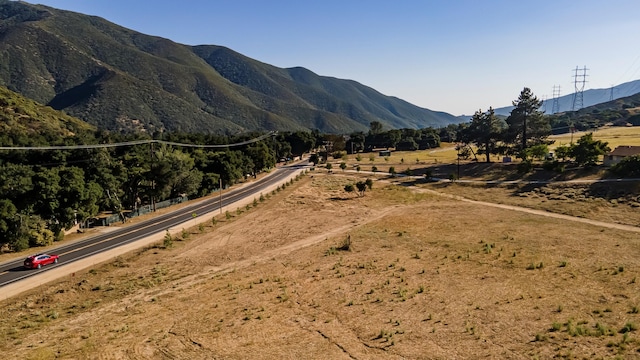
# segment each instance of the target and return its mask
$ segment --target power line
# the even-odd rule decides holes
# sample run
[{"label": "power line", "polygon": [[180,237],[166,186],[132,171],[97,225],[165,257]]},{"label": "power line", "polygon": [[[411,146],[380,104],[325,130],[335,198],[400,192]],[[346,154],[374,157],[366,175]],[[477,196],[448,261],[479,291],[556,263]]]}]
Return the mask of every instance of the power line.
[{"label": "power line", "polygon": [[156,143],[160,144],[185,147],[206,148],[224,148],[235,147],[255,143],[271,136],[275,136],[277,132],[273,131],[261,136],[241,142],[229,144],[213,145],[204,145],[180,143],[160,140],[143,140],[106,144],[89,144],[77,145],[55,146],[40,146],[18,147],[0,147],[0,150],[63,150],[86,149],[107,148],[131,146],[145,144],[151,144]]}]

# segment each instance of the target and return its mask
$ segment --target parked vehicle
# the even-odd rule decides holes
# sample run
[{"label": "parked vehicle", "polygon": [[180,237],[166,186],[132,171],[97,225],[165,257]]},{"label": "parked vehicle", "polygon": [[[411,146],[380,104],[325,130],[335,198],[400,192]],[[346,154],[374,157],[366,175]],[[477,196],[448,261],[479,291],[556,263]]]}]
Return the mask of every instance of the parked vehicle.
[{"label": "parked vehicle", "polygon": [[59,259],[59,256],[54,254],[37,254],[27,257],[24,261],[24,267],[30,269],[40,269],[42,266],[54,263],[58,263]]}]

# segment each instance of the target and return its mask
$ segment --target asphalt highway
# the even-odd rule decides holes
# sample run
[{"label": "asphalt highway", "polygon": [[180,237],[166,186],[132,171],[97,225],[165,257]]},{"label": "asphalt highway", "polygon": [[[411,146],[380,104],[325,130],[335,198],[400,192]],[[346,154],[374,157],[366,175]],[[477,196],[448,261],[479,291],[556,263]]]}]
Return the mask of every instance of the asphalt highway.
[{"label": "asphalt highway", "polygon": [[[164,232],[171,228],[182,225],[187,226],[189,221],[194,221],[194,215],[199,216],[216,211],[248,197],[254,197],[267,189],[283,182],[302,169],[307,165],[287,165],[274,170],[264,178],[248,184],[238,189],[229,191],[221,197],[213,197],[175,211],[160,215],[139,223],[120,228],[116,230],[98,235],[52,249],[48,253],[60,255],[59,263],[45,266],[40,269],[24,269],[23,264],[23,258],[0,264],[0,288],[10,284],[91,256],[110,249],[124,245],[160,232]],[[33,249],[35,253],[38,249]]]}]

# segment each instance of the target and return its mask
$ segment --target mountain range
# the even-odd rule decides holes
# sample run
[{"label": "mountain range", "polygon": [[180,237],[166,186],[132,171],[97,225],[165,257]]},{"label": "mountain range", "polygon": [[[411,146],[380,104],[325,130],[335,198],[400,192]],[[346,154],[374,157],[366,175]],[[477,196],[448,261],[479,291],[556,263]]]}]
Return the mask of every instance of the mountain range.
[{"label": "mountain range", "polygon": [[345,133],[368,130],[371,122],[378,121],[386,128],[414,128],[441,127],[461,121],[453,115],[419,107],[395,97],[386,96],[371,88],[354,81],[320,76],[303,67],[280,68],[249,58],[228,48],[214,45],[187,46],[162,38],[143,34],[111,23],[101,18],[18,1],[0,0],[0,84],[11,90],[104,129],[123,132],[154,132],[174,131],[231,134],[259,130],[317,130],[327,133]]},{"label": "mountain range", "polygon": [[[573,93],[559,97],[545,100],[540,110],[547,114],[560,113],[564,112],[575,111],[595,105],[609,102],[610,101],[628,97],[632,95],[640,93],[640,80],[635,80],[605,89],[591,89],[583,91],[583,106],[579,108],[574,108],[574,99],[577,93]],[[496,115],[509,116],[513,106],[509,106],[494,109]],[[554,112],[554,105],[557,100],[557,111]]]}]

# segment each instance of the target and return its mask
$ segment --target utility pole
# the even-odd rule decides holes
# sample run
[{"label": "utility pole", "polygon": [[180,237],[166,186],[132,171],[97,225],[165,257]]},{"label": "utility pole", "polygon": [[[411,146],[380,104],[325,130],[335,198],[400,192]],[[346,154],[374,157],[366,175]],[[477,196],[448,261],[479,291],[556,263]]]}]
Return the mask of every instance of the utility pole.
[{"label": "utility pole", "polygon": [[151,204],[153,212],[157,211],[156,210],[155,197],[155,179],[153,178],[154,174],[153,170],[154,168],[154,144],[152,141],[150,144],[150,163],[151,177],[152,175],[151,182]]},{"label": "utility pole", "polygon": [[457,151],[457,180],[461,179],[460,178],[460,145],[459,143],[456,147]]},{"label": "utility pole", "polygon": [[522,144],[522,148],[523,152],[526,148],[527,146],[527,114],[526,105],[524,109],[523,128]]}]

